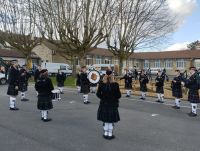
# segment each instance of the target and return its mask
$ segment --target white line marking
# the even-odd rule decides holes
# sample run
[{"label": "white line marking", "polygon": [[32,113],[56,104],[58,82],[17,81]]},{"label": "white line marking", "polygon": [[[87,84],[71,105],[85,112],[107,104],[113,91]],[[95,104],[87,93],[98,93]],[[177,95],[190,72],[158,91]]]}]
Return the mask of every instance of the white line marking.
[{"label": "white line marking", "polygon": [[158,114],[153,114],[150,116],[154,117],[160,115]]}]

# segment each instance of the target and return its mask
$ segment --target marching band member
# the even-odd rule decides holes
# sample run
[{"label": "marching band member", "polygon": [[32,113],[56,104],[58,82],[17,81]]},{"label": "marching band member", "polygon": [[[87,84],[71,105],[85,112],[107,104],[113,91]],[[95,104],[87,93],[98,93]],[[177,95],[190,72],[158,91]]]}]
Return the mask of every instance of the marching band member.
[{"label": "marching band member", "polygon": [[21,93],[21,101],[27,101],[29,100],[25,98],[26,92],[28,89],[28,84],[29,74],[28,74],[26,69],[26,65],[23,65],[21,70],[19,72],[19,90]]},{"label": "marching band member", "polygon": [[81,93],[83,93],[83,103],[85,104],[89,104],[90,102],[88,100],[88,95],[90,91],[90,84],[86,70],[86,66],[83,66],[81,69],[80,79],[81,89]]},{"label": "marching band member", "polygon": [[132,73],[127,70],[126,71],[126,75],[125,73],[124,77],[120,78],[120,80],[124,79],[126,92],[127,93],[126,97],[130,97],[132,90],[132,82],[133,78]]},{"label": "marching band member", "polygon": [[103,137],[106,139],[112,139],[114,138],[113,131],[113,127],[116,122],[120,121],[120,118],[118,110],[119,102],[119,98],[121,97],[121,93],[119,88],[119,84],[114,81],[114,78],[111,70],[107,70],[106,74],[103,79],[103,80],[99,85],[97,92],[97,97],[100,98],[100,103],[97,114],[97,119],[103,122],[103,126],[104,132]]},{"label": "marching band member", "polygon": [[52,92],[51,92],[54,88],[51,80],[48,76],[48,70],[46,69],[42,69],[40,72],[40,77],[36,83],[35,86],[35,88],[38,93],[38,98],[37,107],[40,111],[41,109],[41,120],[43,120],[45,122],[51,121],[50,117],[49,119],[48,116],[48,110],[52,109],[53,108],[52,99]]},{"label": "marching band member", "polygon": [[162,76],[162,72],[159,70],[157,74],[157,76],[155,80],[156,84],[155,82],[157,97],[158,95],[158,100],[155,102],[164,103],[164,87],[163,89],[164,85],[164,79],[166,79]]},{"label": "marching band member", "polygon": [[40,71],[42,70],[41,66],[38,66],[36,70],[35,69],[34,78],[35,83],[36,83],[40,76]]},{"label": "marching band member", "polygon": [[191,67],[189,68],[190,72],[189,71],[190,76],[189,78],[184,80],[183,84],[189,89],[188,98],[188,100],[191,104],[192,110],[189,114],[189,116],[193,117],[197,116],[197,104],[200,103],[199,96],[199,91],[198,93],[199,87],[199,76],[196,71],[196,68],[195,67]]},{"label": "marching band member", "polygon": [[140,99],[145,100],[146,98],[147,87],[147,83],[149,82],[147,75],[145,74],[145,70],[141,70],[140,76],[139,77],[140,87],[141,95],[142,95]]},{"label": "marching band member", "polygon": [[180,100],[182,97],[182,91],[181,82],[182,78],[180,74],[180,70],[175,70],[176,76],[176,78],[175,76],[171,84],[172,90],[172,96],[175,97],[175,106],[173,106],[173,108],[178,109],[180,109]]},{"label": "marching band member", "polygon": [[12,63],[14,64],[10,67],[9,71],[8,88],[7,93],[10,97],[10,110],[18,110],[20,109],[16,107],[16,98],[18,94],[19,82],[19,74],[18,65],[18,61],[13,61]]},{"label": "marching band member", "polygon": [[60,70],[58,70],[58,72],[56,76],[57,86],[60,91],[61,94],[63,94],[63,91],[64,83],[66,79],[66,75]]}]

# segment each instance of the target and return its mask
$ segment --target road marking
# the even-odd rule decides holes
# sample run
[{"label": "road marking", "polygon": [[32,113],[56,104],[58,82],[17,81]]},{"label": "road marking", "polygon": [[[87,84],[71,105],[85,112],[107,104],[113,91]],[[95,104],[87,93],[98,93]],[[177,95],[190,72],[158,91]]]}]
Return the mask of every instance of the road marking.
[{"label": "road marking", "polygon": [[150,116],[154,117],[160,115],[158,114],[153,114]]},{"label": "road marking", "polygon": [[68,103],[72,104],[76,103],[76,101],[71,101]]}]

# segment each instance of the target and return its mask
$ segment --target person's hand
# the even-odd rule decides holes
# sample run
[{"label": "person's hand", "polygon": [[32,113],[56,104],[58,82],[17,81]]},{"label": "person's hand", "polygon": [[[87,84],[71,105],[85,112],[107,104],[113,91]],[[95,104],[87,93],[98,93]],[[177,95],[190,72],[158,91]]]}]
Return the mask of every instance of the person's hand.
[{"label": "person's hand", "polygon": [[18,86],[15,86],[15,90],[18,90]]},{"label": "person's hand", "polygon": [[186,84],[183,82],[180,83],[184,86]]},{"label": "person's hand", "polygon": [[174,83],[177,83],[175,82],[177,81],[173,80]]}]

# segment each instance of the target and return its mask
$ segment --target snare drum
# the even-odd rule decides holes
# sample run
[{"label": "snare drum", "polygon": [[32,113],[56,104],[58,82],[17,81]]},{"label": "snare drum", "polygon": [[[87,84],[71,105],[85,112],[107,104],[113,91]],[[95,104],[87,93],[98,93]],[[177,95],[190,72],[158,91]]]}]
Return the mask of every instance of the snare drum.
[{"label": "snare drum", "polygon": [[60,95],[60,90],[56,89],[54,89],[53,91],[52,89],[53,96],[53,100],[51,101],[57,101],[61,100]]}]

